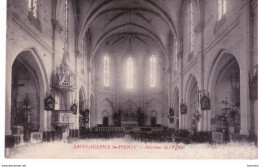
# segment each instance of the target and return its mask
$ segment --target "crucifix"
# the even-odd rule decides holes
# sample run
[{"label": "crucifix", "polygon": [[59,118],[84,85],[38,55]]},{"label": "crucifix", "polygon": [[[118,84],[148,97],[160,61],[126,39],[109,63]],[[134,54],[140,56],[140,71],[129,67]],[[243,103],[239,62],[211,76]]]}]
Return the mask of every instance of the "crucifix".
[{"label": "crucifix", "polygon": [[30,99],[29,101],[28,93],[26,93],[26,95],[24,99],[24,103],[23,108],[25,113],[26,121],[28,124],[30,121],[30,115],[33,115],[30,113],[32,108],[33,108],[30,104]]},{"label": "crucifix", "polygon": [[29,135],[29,129],[31,128],[30,126],[31,122],[30,119],[30,115],[32,115],[31,113],[31,109],[33,109],[35,108],[30,105],[30,101],[28,95],[28,93],[26,93],[26,95],[24,99],[24,103],[23,107],[24,111],[24,129],[25,139],[28,139]]},{"label": "crucifix", "polygon": [[226,100],[221,101],[223,102],[221,103],[225,105],[225,109],[229,108],[228,107],[228,103],[229,104],[227,100],[227,96],[225,99]]}]

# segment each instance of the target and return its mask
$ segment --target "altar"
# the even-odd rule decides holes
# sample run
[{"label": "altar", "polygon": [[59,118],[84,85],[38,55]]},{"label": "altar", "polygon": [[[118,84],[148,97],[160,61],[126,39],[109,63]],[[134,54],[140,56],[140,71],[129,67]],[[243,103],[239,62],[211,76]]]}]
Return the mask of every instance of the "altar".
[{"label": "altar", "polygon": [[121,126],[125,128],[125,131],[134,131],[135,128],[138,127],[138,122],[136,121],[122,121],[121,124]]}]

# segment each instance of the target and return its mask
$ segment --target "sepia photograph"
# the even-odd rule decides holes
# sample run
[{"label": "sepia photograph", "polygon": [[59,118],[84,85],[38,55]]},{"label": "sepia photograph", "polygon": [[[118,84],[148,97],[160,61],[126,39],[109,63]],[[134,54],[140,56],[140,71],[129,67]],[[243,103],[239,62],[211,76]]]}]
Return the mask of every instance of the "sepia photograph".
[{"label": "sepia photograph", "polygon": [[[259,165],[254,163],[258,158],[258,0],[6,0],[6,18],[5,42],[4,68],[5,72],[3,88],[4,104],[3,132],[1,135],[4,140],[4,159],[156,159],[215,160],[219,159],[234,160],[252,160],[244,167],[255,167]],[[11,163],[0,164],[5,167]],[[20,167],[27,167],[23,164],[19,163]]]}]

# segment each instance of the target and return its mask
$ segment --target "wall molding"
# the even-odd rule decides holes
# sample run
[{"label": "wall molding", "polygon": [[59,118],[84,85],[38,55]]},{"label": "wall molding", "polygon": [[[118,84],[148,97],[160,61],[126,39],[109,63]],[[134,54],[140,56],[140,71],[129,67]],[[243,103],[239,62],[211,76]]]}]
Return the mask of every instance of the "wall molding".
[{"label": "wall molding", "polygon": [[197,56],[190,60],[188,64],[183,68],[182,75],[185,75],[191,68],[197,64],[198,54]]},{"label": "wall molding", "polygon": [[79,79],[79,80],[87,86],[88,84],[87,79],[80,74]]}]

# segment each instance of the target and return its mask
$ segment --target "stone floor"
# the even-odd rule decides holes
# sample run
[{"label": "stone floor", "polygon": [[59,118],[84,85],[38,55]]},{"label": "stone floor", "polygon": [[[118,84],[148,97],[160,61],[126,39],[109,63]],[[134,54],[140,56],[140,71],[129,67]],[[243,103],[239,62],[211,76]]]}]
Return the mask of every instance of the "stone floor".
[{"label": "stone floor", "polygon": [[148,142],[146,143],[132,140],[132,139],[125,137],[126,138],[110,139],[71,139],[63,141],[50,142],[46,142],[35,144],[25,144],[22,146],[10,149],[6,149],[6,158],[24,158],[26,159],[35,158],[39,159],[44,158],[67,158],[71,159],[78,158],[84,159],[99,158],[122,158],[126,159],[152,158],[160,159],[164,158],[169,159],[253,159],[257,158],[258,147],[253,143],[233,143],[235,142],[221,144],[211,143],[193,144],[173,143],[164,143]]}]

